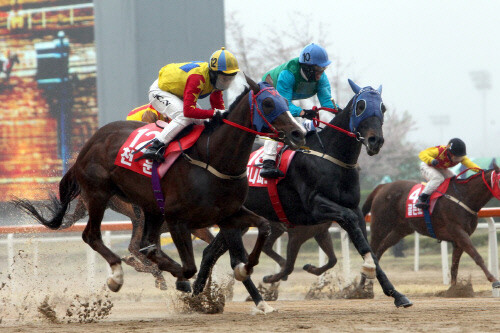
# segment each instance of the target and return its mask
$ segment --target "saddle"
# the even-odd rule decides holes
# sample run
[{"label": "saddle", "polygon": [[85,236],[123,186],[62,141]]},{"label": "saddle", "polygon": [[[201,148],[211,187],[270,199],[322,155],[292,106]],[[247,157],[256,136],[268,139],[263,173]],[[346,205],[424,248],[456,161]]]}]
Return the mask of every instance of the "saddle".
[{"label": "saddle", "polygon": [[[118,152],[114,164],[118,166],[131,170],[144,176],[152,177],[153,163],[151,160],[143,159],[136,161],[135,160],[143,155],[142,151],[135,153],[138,150],[142,148],[150,141],[156,137],[167,124],[166,122],[160,120],[155,123],[149,124],[136,129],[129,136]],[[183,151],[193,146],[205,128],[203,125],[194,125],[189,133],[169,143],[164,152],[165,161],[158,167],[158,174],[161,179]]]},{"label": "saddle", "polygon": [[[424,217],[424,211],[416,206],[415,205],[421,192],[425,186],[425,184],[421,183],[419,184],[415,184],[410,191],[406,200],[406,205],[405,218],[417,218]],[[445,194],[449,186],[449,185],[452,178],[448,178],[439,186],[437,190],[432,193],[429,200],[430,205],[429,209],[429,213],[432,215],[437,199]]]}]

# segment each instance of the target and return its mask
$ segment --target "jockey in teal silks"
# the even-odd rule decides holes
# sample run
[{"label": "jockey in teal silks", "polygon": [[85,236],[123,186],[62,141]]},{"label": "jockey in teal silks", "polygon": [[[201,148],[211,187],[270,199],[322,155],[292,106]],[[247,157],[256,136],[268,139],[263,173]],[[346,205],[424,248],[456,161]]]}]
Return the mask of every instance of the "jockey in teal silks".
[{"label": "jockey in teal silks", "polygon": [[[291,102],[295,100],[308,99],[316,94],[322,107],[334,108],[331,96],[331,89],[325,69],[331,62],[328,58],[326,50],[317,44],[312,43],[303,48],[298,58],[295,58],[269,71],[264,75],[262,80],[267,82],[274,86],[279,93],[288,100],[289,106],[289,110],[294,117],[302,117],[310,120],[303,123],[307,130],[315,130],[311,119],[316,116],[316,111],[303,109]],[[266,178],[278,178],[284,176],[282,172],[277,168],[276,163],[277,149],[278,141],[267,140],[264,145],[263,164],[260,176]]]}]

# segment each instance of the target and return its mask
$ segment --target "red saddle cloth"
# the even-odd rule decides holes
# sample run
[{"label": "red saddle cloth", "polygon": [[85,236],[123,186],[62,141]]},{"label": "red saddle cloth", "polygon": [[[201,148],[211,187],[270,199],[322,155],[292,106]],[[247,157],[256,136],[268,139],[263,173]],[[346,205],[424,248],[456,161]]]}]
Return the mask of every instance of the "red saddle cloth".
[{"label": "red saddle cloth", "polygon": [[[160,121],[156,123],[148,124],[133,131],[119,150],[115,160],[115,165],[131,170],[147,177],[151,177],[152,171],[152,161],[147,159],[142,159],[138,161],[133,161],[142,156],[142,152],[133,155],[134,152],[145,144],[159,135],[163,127],[167,123]],[[181,154],[181,146],[183,151],[193,146],[205,128],[201,125],[194,125],[190,133],[178,140],[172,141],[165,150],[164,156],[166,160],[158,167],[158,172],[161,179],[168,169]]]},{"label": "red saddle cloth", "polygon": [[[406,210],[405,217],[410,218],[425,217],[422,209],[416,207],[415,205],[417,202],[419,196],[425,185],[423,184],[416,184],[411,189],[406,200]],[[451,178],[447,178],[438,188],[435,192],[433,192],[429,200],[430,204],[429,213],[432,214],[435,204],[438,198],[442,196],[446,192],[450,182]]]},{"label": "red saddle cloth", "polygon": [[[250,187],[268,187],[268,180],[260,176],[261,165],[263,161],[262,162],[262,158],[264,147],[261,147],[250,155],[249,161],[247,165],[247,171],[248,183]],[[279,165],[279,169],[286,175],[289,166],[296,151],[286,150],[282,154]],[[278,148],[278,152],[283,148],[283,144],[279,143]],[[284,178],[283,176],[276,181],[278,182]]]}]

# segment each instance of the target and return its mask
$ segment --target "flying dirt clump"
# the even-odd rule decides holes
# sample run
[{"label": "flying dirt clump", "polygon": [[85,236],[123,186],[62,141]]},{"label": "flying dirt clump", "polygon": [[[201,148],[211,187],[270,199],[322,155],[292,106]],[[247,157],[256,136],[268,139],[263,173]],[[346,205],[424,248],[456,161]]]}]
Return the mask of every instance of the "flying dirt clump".
[{"label": "flying dirt clump", "polygon": [[182,303],[182,312],[195,312],[207,314],[214,314],[223,313],[225,305],[226,298],[230,299],[228,296],[232,297],[232,288],[234,284],[234,280],[232,277],[219,284],[212,280],[212,273],[210,275],[205,288],[202,293],[197,295],[185,294],[181,295],[180,299]]},{"label": "flying dirt clump", "polygon": [[331,272],[327,272],[318,278],[318,282],[314,282],[306,294],[305,299],[307,300],[330,299],[367,299],[374,298],[373,289],[373,282],[368,282],[364,287],[360,287],[356,279],[350,284],[344,287],[341,286],[345,285],[343,277],[333,276]]}]

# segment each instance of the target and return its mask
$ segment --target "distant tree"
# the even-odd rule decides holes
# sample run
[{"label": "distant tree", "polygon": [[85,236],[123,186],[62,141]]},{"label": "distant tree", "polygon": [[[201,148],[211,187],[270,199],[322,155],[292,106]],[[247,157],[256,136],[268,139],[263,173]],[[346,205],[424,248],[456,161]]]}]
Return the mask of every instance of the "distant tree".
[{"label": "distant tree", "polygon": [[419,151],[414,143],[408,141],[407,133],[415,129],[415,122],[412,118],[411,114],[407,111],[400,113],[396,111],[386,111],[385,120],[383,127],[385,142],[379,154],[372,156],[362,153],[358,161],[360,165],[361,169],[360,173],[362,188],[370,189],[377,185],[382,179],[386,175],[390,176],[392,180],[405,179],[420,179],[418,152]]}]

